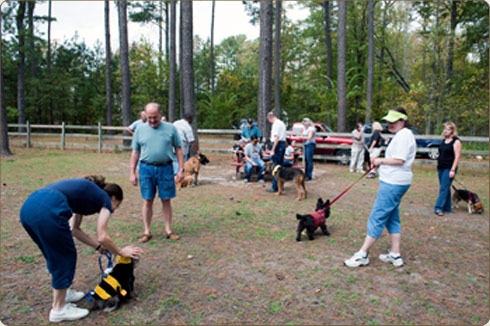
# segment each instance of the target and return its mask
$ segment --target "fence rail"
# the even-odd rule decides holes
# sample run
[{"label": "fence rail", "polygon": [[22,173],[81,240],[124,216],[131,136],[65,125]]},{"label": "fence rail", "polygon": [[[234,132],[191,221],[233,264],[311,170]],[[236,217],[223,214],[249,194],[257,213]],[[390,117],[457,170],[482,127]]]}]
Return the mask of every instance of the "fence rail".
[{"label": "fence rail", "polygon": [[[53,138],[61,137],[58,143],[50,141],[36,142],[36,144],[52,148],[59,148],[65,151],[67,138],[84,138],[88,140],[97,140],[97,144],[85,143],[70,143],[70,146],[75,148],[94,149],[101,153],[103,149],[124,150],[130,150],[130,146],[124,146],[123,141],[132,139],[131,136],[122,135],[104,134],[104,132],[120,131],[122,134],[127,128],[123,126],[102,126],[100,123],[96,126],[65,125],[64,121],[61,125],[30,124],[28,121],[26,124],[8,124],[8,128],[18,128],[26,131],[8,131],[9,136],[24,138],[25,136],[25,141],[12,140],[12,144],[17,144],[24,145],[29,148],[33,145],[31,137],[48,138]],[[204,136],[198,141],[202,144],[222,144],[231,147],[236,141],[232,139],[225,139],[223,136],[240,134],[240,130],[206,129],[198,129],[198,135],[203,136],[214,135],[222,138],[218,139],[211,139]],[[317,144],[317,148],[327,148],[334,149],[343,155],[315,155],[313,158],[323,160],[331,160],[343,162],[350,160],[350,146],[339,144]],[[489,143],[489,137],[460,136],[461,141],[466,142]],[[463,154],[470,155],[474,155],[489,156],[489,150],[468,150],[463,148]],[[317,137],[339,136],[340,137],[351,137],[351,133],[316,133]],[[230,153],[232,149],[203,148],[203,151],[219,153]],[[415,135],[415,138],[432,139],[441,139],[441,136],[433,135]],[[60,132],[32,132],[33,129],[41,129],[60,130]],[[436,151],[438,148],[418,148],[417,152],[427,152]],[[462,162],[463,165],[478,166],[482,166],[481,163]],[[93,133],[67,132],[67,130],[75,130],[90,131]],[[433,164],[436,162],[428,161],[416,160],[422,162],[419,164]],[[394,136],[389,134],[382,137],[391,138]],[[288,135],[294,135],[292,131],[287,131]],[[482,165],[488,167],[488,162]]]}]

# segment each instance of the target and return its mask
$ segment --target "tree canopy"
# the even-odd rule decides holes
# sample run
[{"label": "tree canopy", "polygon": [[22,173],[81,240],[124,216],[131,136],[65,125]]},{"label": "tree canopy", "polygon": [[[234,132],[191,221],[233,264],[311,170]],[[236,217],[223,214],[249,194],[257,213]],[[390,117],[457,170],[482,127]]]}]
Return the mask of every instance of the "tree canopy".
[{"label": "tree canopy", "polygon": [[[415,2],[377,1],[374,10],[374,55],[371,120],[379,120],[389,109],[401,106],[409,112],[411,122],[420,130],[436,134],[440,133],[443,121],[454,121],[463,135],[488,135],[489,71],[489,34],[488,5],[482,1],[419,1]],[[59,123],[64,120],[67,124],[93,125],[98,122],[105,123],[105,53],[102,44],[88,46],[75,35],[60,43],[51,43],[52,75],[48,73],[46,56],[48,43],[45,35],[46,17],[34,16],[34,36],[24,32],[25,44],[20,44],[16,27],[17,2],[7,2],[2,5],[2,62],[4,78],[5,103],[9,123],[17,122],[17,70],[20,46],[35,45],[25,57],[26,66],[37,65],[35,76],[30,68],[25,70],[25,114],[30,123]],[[328,122],[334,130],[337,125],[337,79],[338,2],[331,2],[329,9],[332,52],[332,78],[328,80],[324,6],[321,1],[283,2],[281,34],[280,67],[271,67],[281,71],[280,96],[282,119],[291,124],[306,116],[318,122]],[[214,93],[210,93],[210,40],[194,36],[193,61],[197,121],[198,128],[229,128],[243,118],[257,119],[258,91],[259,39],[249,40],[243,35],[233,35],[214,45]],[[352,129],[357,121],[364,121],[367,107],[366,95],[368,66],[368,3],[363,1],[350,2],[347,8],[345,69],[347,130]],[[151,40],[142,35],[140,39],[129,45],[129,65],[131,73],[131,114],[134,119],[138,111],[149,101],[159,102],[166,109],[168,101],[168,65],[159,63],[159,51],[155,45],[158,40]],[[114,106],[113,125],[123,125],[121,106],[122,99],[120,56],[120,49],[113,49],[111,64]],[[161,16],[155,16],[156,9],[133,2],[133,7],[149,9],[129,15],[143,24],[161,20]],[[294,21],[288,18],[288,12],[300,7],[309,11],[305,19]],[[257,21],[257,3],[245,2],[244,9],[250,11],[253,22]],[[101,40],[105,36],[101,26]],[[24,26],[29,26],[26,15]],[[175,96],[180,101],[178,88]],[[178,65],[177,76],[182,72]],[[275,107],[272,102],[269,111]]]}]

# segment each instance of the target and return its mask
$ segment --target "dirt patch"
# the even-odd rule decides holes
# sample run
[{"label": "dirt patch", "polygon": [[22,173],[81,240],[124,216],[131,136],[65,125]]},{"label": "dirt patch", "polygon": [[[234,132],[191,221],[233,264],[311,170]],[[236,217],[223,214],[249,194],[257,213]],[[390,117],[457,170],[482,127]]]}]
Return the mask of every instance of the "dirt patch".
[{"label": "dirt patch", "polygon": [[[365,236],[366,220],[376,196],[379,181],[364,179],[333,205],[331,218],[327,222],[331,236],[327,238],[317,231],[314,241],[295,242],[296,213],[305,214],[313,211],[317,197],[333,199],[360,175],[348,173],[348,167],[335,164],[315,163],[314,180],[307,182],[308,199],[295,203],[296,191],[292,184],[286,183],[284,196],[277,196],[264,191],[270,184],[261,185],[254,182],[244,185],[242,179],[234,180],[235,168],[230,166],[232,155],[207,154],[212,164],[201,169],[200,186],[181,190],[173,202],[175,231],[183,237],[178,241],[164,240],[160,206],[156,206],[152,227],[155,238],[142,246],[145,252],[136,270],[137,298],[113,313],[94,312],[84,319],[73,324],[344,324],[485,324],[489,318],[489,230],[488,209],[481,215],[470,215],[462,208],[442,217],[432,214],[439,184],[434,168],[429,166],[414,166],[414,182],[401,204],[402,234],[402,250],[406,266],[396,269],[378,260],[377,256],[389,247],[389,238],[385,232],[370,253],[371,263],[368,267],[352,270],[343,266],[343,261],[359,248]],[[111,219],[109,230],[111,237],[120,245],[135,244],[143,229],[141,218],[141,198],[138,189],[129,184],[129,153],[109,154],[54,152],[18,149],[15,158],[2,160],[1,199],[1,248],[2,252],[1,319],[6,324],[47,324],[51,298],[50,278],[43,257],[18,222],[18,213],[25,198],[34,190],[56,180],[90,174],[103,174],[123,187],[126,196],[122,206]],[[73,288],[90,291],[99,281],[98,255],[76,240],[78,252],[77,271]],[[478,194],[488,208],[488,171],[474,168],[461,168],[457,177]],[[95,217],[86,217],[81,227],[90,235],[95,235]],[[89,306],[89,302],[81,302],[81,306]]]}]

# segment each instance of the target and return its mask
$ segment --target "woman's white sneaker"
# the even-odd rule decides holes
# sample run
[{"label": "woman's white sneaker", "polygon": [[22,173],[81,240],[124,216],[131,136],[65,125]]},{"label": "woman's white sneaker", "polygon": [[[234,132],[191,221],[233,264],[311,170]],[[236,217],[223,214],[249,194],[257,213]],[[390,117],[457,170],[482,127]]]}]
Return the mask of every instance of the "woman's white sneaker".
[{"label": "woman's white sneaker", "polygon": [[369,264],[368,252],[364,254],[360,252],[356,252],[350,259],[344,261],[344,265],[350,267],[356,267],[365,266]]},{"label": "woman's white sneaker", "polygon": [[403,261],[401,254],[394,254],[390,251],[388,251],[388,254],[381,254],[379,255],[379,259],[384,262],[391,263],[396,267],[399,267],[403,265],[404,264]]},{"label": "woman's white sneaker", "polygon": [[77,320],[83,318],[89,314],[89,310],[87,309],[79,308],[74,305],[75,304],[67,303],[64,307],[57,311],[55,311],[51,309],[49,317],[49,321],[52,322],[59,322],[67,320]]},{"label": "woman's white sneaker", "polygon": [[65,302],[70,303],[78,302],[79,301],[84,298],[85,294],[83,292],[74,290],[68,289],[66,293],[65,300]]}]

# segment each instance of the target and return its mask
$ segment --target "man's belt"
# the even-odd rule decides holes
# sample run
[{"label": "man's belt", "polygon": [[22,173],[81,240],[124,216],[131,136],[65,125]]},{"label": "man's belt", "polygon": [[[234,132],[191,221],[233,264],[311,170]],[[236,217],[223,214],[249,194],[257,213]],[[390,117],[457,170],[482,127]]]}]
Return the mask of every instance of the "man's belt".
[{"label": "man's belt", "polygon": [[149,162],[142,160],[140,162],[147,165],[156,166],[165,166],[173,163],[171,162],[173,161],[168,161],[164,163],[157,163]]}]

